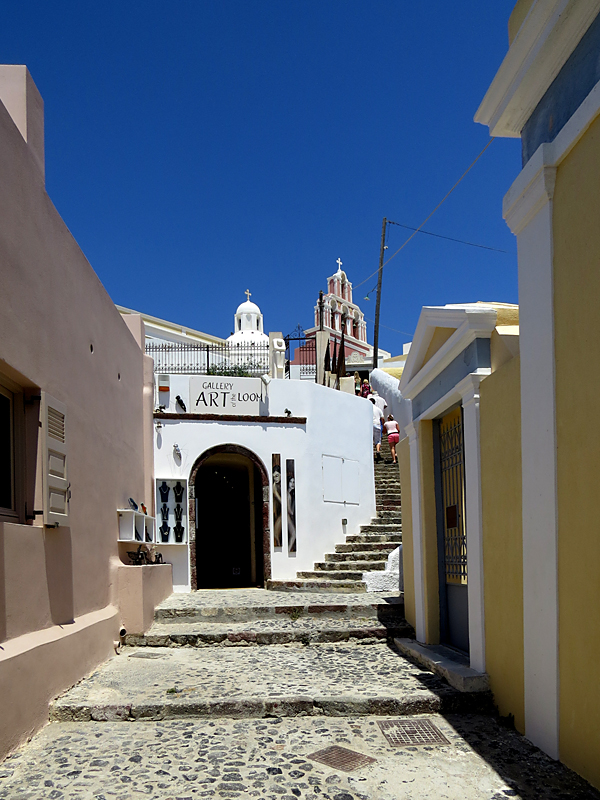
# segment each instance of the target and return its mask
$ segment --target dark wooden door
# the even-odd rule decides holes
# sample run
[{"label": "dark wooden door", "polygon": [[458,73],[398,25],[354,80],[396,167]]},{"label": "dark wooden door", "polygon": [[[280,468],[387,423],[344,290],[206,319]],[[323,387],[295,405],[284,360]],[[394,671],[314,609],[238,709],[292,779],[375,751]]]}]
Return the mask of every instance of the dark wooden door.
[{"label": "dark wooden door", "polygon": [[243,465],[206,465],[199,469],[196,480],[197,515],[196,524],[196,559],[198,588],[233,588],[253,585],[251,571],[251,545],[249,479],[248,469]]}]

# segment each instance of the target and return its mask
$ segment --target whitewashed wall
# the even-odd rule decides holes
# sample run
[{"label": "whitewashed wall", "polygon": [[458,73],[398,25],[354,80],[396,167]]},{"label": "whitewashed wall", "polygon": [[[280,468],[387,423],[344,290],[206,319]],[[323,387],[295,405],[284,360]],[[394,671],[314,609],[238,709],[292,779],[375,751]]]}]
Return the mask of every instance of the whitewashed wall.
[{"label": "whitewashed wall", "polygon": [[[267,422],[255,422],[164,420],[162,428],[155,435],[155,475],[157,479],[188,478],[195,461],[207,449],[223,444],[236,444],[253,451],[264,464],[270,477],[272,453],[280,453],[283,471],[286,459],[295,459],[297,553],[287,553],[285,491],[282,497],[284,525],[283,549],[272,551],[272,578],[279,580],[294,579],[298,570],[312,570],[314,562],[322,560],[325,553],[333,551],[336,543],[343,542],[345,534],[358,533],[360,525],[368,523],[375,513],[372,442],[372,411],[370,402],[358,397],[329,389],[307,381],[273,380],[264,392],[266,401],[264,409],[271,416],[283,416],[288,408],[294,417],[307,417],[306,425]],[[334,456],[358,462],[357,504],[324,501],[322,455]],[[178,412],[174,399],[179,395],[186,404],[188,412],[192,411],[189,395],[189,376],[170,375],[169,412]],[[184,565],[174,565],[174,581],[180,591],[186,587],[181,583]],[[181,462],[177,463],[172,453],[175,442],[181,450]],[[171,548],[164,548],[165,560],[171,560]],[[177,559],[185,558],[181,548]],[[341,525],[345,517],[347,526]]]},{"label": "whitewashed wall", "polygon": [[399,423],[400,431],[400,439],[405,438],[406,434],[404,430],[411,420],[411,405],[410,401],[403,398],[399,389],[399,380],[381,369],[371,371],[370,380],[372,388],[378,392],[378,394],[385,398],[388,405],[386,412],[386,417],[390,412]]}]

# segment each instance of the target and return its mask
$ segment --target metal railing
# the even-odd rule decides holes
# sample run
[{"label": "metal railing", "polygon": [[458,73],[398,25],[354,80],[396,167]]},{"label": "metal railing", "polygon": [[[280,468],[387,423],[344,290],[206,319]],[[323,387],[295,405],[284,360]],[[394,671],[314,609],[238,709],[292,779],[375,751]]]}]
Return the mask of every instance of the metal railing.
[{"label": "metal railing", "polygon": [[221,375],[239,377],[257,377],[269,372],[269,344],[230,344],[204,345],[188,343],[164,343],[146,342],[145,352],[154,359],[154,373]]}]

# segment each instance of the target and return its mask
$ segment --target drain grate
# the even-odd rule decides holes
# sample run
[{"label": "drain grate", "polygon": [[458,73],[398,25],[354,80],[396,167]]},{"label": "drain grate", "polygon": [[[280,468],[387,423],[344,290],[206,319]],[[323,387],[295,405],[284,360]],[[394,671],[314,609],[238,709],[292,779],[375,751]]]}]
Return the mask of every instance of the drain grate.
[{"label": "drain grate", "polygon": [[334,768],[349,772],[370,764],[376,761],[376,759],[348,749],[335,745],[326,748],[309,755],[308,758]]},{"label": "drain grate", "polygon": [[380,729],[390,745],[395,747],[404,746],[450,744],[450,742],[430,720],[424,719],[404,719],[400,720],[378,721]]},{"label": "drain grate", "polygon": [[133,658],[154,659],[163,658],[166,656],[162,653],[158,653],[142,651],[139,651],[129,655],[129,658]]}]

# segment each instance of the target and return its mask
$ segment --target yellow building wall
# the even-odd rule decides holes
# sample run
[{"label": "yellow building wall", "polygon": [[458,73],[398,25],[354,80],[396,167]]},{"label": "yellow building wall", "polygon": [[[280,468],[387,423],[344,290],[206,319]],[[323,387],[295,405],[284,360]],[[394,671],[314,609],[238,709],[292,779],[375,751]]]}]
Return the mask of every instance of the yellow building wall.
[{"label": "yellow building wall", "polygon": [[404,438],[397,446],[397,452],[399,464],[401,488],[402,492],[402,544],[404,587],[404,596],[405,618],[414,629],[416,624],[415,609],[414,566],[414,555],[412,529],[412,510],[409,438]]},{"label": "yellow building wall", "polygon": [[486,665],[495,702],[502,716],[514,715],[516,729],[524,734],[523,562],[522,535],[520,389],[520,358],[516,357],[507,362],[480,384],[480,445],[482,500]]},{"label": "yellow building wall", "polygon": [[440,637],[439,584],[437,542],[437,534],[433,443],[433,424],[431,420],[424,420],[419,423],[420,470],[421,492],[421,510],[423,557],[423,576],[425,592],[425,627],[427,643],[435,644],[439,643]]},{"label": "yellow building wall", "polygon": [[[433,427],[430,419],[419,423],[418,433],[420,468],[419,478],[421,486],[421,509],[420,516],[423,529],[423,575],[425,590],[425,633],[427,643],[439,643],[439,596],[437,554],[437,539],[434,482],[433,443]],[[414,545],[412,525],[411,466],[409,441],[408,437],[399,443],[397,450],[399,463],[402,492],[402,532],[403,554],[405,617],[412,626],[416,626],[415,607]]]},{"label": "yellow building wall", "polygon": [[456,331],[456,328],[450,327],[436,327],[433,333],[433,335],[422,362],[421,369],[435,354]]},{"label": "yellow building wall", "polygon": [[600,427],[598,423],[600,407],[600,225],[597,218],[600,205],[600,118],[597,118],[558,168],[553,208],[557,450],[560,716],[560,759],[600,788]]}]

